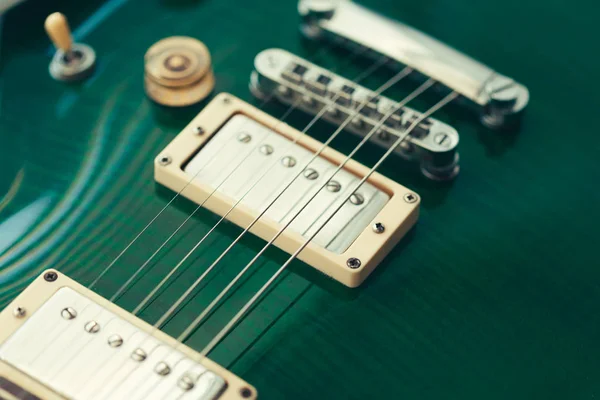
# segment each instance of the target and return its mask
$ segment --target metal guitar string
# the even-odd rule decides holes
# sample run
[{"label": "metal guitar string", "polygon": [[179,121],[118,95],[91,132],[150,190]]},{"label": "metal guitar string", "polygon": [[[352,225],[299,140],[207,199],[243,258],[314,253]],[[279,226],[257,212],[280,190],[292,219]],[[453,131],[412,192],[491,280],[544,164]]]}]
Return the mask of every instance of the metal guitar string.
[{"label": "metal guitar string", "polygon": [[[209,352],[224,338],[231,329],[244,315],[256,301],[280,275],[285,269],[313,239],[320,231],[333,217],[350,198],[351,193],[345,200],[325,222],[319,227],[317,231],[310,236],[288,259],[236,314],[227,324],[205,347],[200,353],[200,357],[206,357]],[[452,91],[412,123],[402,136],[400,136],[369,171],[359,182],[355,190],[357,190],[393,152],[419,123],[458,97],[459,93]],[[374,128],[369,134],[376,132],[377,128]],[[344,164],[350,159],[347,157]]]},{"label": "metal guitar string", "polygon": [[[160,211],[125,248],[101,273],[92,283],[89,287],[94,286],[108,271],[127,250],[150,226],[170,204],[174,201],[202,170],[201,168],[180,191],[173,196],[170,200]],[[294,104],[288,108],[281,118],[273,128],[274,128],[284,120],[294,109],[299,104]],[[347,58],[348,62],[358,56],[366,50],[362,49],[358,49]],[[273,95],[267,98],[260,104],[259,109],[263,107],[272,99]],[[186,221],[190,219],[193,214],[193,212],[176,231],[171,235],[167,241],[175,235],[181,228]],[[332,46],[328,46],[317,53],[315,57],[320,56],[328,50]],[[55,338],[61,334],[60,330],[50,338],[49,343]],[[146,261],[142,267],[148,264],[150,260],[159,252],[157,251]],[[111,303],[118,296],[119,291],[111,298]],[[221,148],[221,151],[229,142],[228,140]],[[194,212],[198,210],[201,206],[200,204]],[[73,357],[67,361],[67,366]],[[164,243],[159,249],[163,247],[167,243]],[[127,282],[131,282],[131,277]],[[260,146],[259,142],[256,147]],[[210,164],[211,158],[207,165]],[[120,290],[124,288],[123,285]],[[38,357],[42,354],[41,352]],[[98,313],[95,317],[99,315]]]},{"label": "metal guitar string", "polygon": [[[184,225],[191,218],[196,214],[217,191],[239,168],[253,153],[251,150],[233,169],[209,194],[158,248],[138,269],[117,291],[110,299],[112,303],[123,294],[130,284],[137,276],[166,245]],[[227,212],[202,238],[192,249],[161,281],[132,312],[133,315],[137,315],[154,295],[170,278],[181,266],[187,259],[221,223],[233,210],[250,192],[257,184],[253,184],[243,195]],[[354,83],[359,82],[370,75],[387,62],[387,58],[383,57],[369,68],[355,78]],[[273,127],[274,129],[288,117],[293,112],[303,99],[299,98],[286,112]],[[264,172],[257,181],[257,183],[276,165],[279,160],[275,160]],[[310,122],[303,133],[305,133],[323,115],[319,115]],[[270,134],[258,142],[255,149],[259,147],[263,142],[267,141],[270,136]],[[298,141],[298,136],[294,141],[290,143],[286,150],[292,147]],[[194,176],[198,176],[197,172]]]},{"label": "metal guitar string", "polygon": [[[208,237],[247,196],[256,186],[271,170],[271,169],[281,161],[281,158],[273,161],[257,179],[252,184],[244,193],[217,222],[192,248],[159,283],[142,301],[132,312],[133,315],[137,315],[160,289],[177,271],[181,266],[192,254]],[[357,83],[364,79],[388,61],[383,57],[379,62],[375,63],[371,67],[355,78],[353,82]],[[305,134],[323,115],[327,108],[323,108],[323,112],[319,112],[309,123],[300,134]],[[294,140],[290,142],[286,148],[284,148],[284,152],[297,143],[301,136],[299,134]],[[229,178],[230,174],[217,186],[217,190]],[[199,207],[206,203],[214,191],[204,200],[203,200]],[[339,95],[335,95],[331,101],[333,104]],[[203,274],[207,274],[211,268],[210,268]]]},{"label": "metal guitar string", "polygon": [[[116,263],[159,217],[181,194],[204,168],[203,167],[176,193],[173,196],[145,226],[134,237],[125,247],[93,281],[89,284],[88,288],[92,289]],[[315,54],[315,57],[319,57],[324,54],[330,49],[335,48],[341,44],[337,42],[331,42],[331,44],[327,44]],[[258,109],[263,109],[275,96],[275,92],[269,95],[259,104]],[[221,147],[208,161],[205,167],[209,165],[212,160],[217,156],[219,152],[225,148],[230,141],[235,140],[232,138],[225,143]],[[362,53],[360,47],[358,50],[351,54],[350,59]],[[288,109],[284,114],[286,118],[288,113],[296,106],[292,105]]]},{"label": "metal guitar string", "polygon": [[[251,227],[255,223],[260,219],[266,210],[265,210],[253,220],[253,221],[234,241],[221,255],[186,291],[171,307],[154,325],[154,329],[146,335],[146,339],[152,336],[153,334],[179,306],[197,286],[204,278],[242,237]],[[357,108],[332,135],[302,168],[302,169],[280,193],[278,197],[290,186],[292,182],[302,174],[302,170],[312,162],[328,145],[352,120],[368,102],[367,98]],[[412,68],[406,67],[383,85],[375,92],[378,95],[408,75],[412,72]],[[132,371],[124,377],[113,390],[114,391],[127,377]],[[414,97],[422,92],[425,88],[414,92]],[[267,209],[278,199],[276,198],[265,208]],[[401,108],[407,101],[399,104]],[[188,252],[185,258],[190,257]],[[413,96],[409,96],[408,102]],[[315,123],[313,121],[308,127]],[[322,110],[326,110],[325,106]]]},{"label": "metal guitar string", "polygon": [[[445,97],[415,120],[407,129],[392,145],[361,180],[357,183],[354,189],[326,220],[319,227],[286,261],[234,316],[213,338],[204,348],[199,354],[199,359],[205,358],[216,345],[220,342],[272,284],[283,272],[287,267],[327,224],[347,202],[353,193],[361,187],[370,177],[375,171],[395,150],[421,122],[450,102],[457,98],[460,94],[452,92]],[[362,142],[350,153],[335,171],[331,174],[330,179],[343,168],[343,167],[366,141],[368,137],[374,135],[382,125],[399,107],[394,107],[377,125],[373,127]],[[197,321],[195,321],[177,338],[178,344],[173,351],[186,339],[187,335],[195,330]],[[434,84],[434,80],[430,79],[423,84],[417,91],[421,93]],[[258,258],[257,256],[237,275],[236,280],[243,275]],[[325,183],[311,198],[308,202],[312,201],[319,191],[323,189],[326,185]],[[261,253],[277,238],[276,237],[262,248]],[[283,227],[279,234],[287,227]],[[182,398],[182,394],[177,398]]]},{"label": "metal guitar string", "polygon": [[[369,68],[362,73],[357,76],[354,81],[356,82],[366,78],[366,77],[370,75],[376,70],[387,62],[387,58],[383,57],[375,63]],[[145,302],[149,300],[158,289],[160,289],[160,286],[165,283],[168,279],[175,271],[175,269],[171,271],[171,272],[161,283],[160,285],[155,288],[152,292],[145,300],[145,301],[140,304],[133,313],[134,313],[134,315],[141,310],[145,303]],[[118,292],[113,296],[113,299],[117,297],[126,288],[128,284],[132,279],[130,278],[128,282],[120,288]],[[317,117],[311,121],[305,130],[305,132],[317,121],[322,114],[321,115]],[[193,248],[197,248],[200,243],[216,228],[216,224],[205,236],[198,244],[198,245]],[[148,263],[152,257],[148,260],[147,260],[141,268],[148,264]],[[178,265],[176,268],[178,268],[185,260],[184,258]],[[265,172],[261,178],[266,175],[266,173],[269,171],[265,171]],[[200,208],[202,205],[201,203],[196,210]],[[174,232],[176,233],[181,227],[181,226]],[[164,247],[164,243],[159,249],[160,251],[160,248]],[[220,222],[225,219],[223,217]],[[247,191],[249,192],[252,188],[251,188]],[[335,97],[334,99],[331,101],[335,101]],[[294,142],[294,144],[297,140],[297,138]],[[190,218],[188,217],[189,218],[185,220],[187,221]],[[156,255],[156,251],[153,256]],[[393,81],[389,84],[394,83]],[[290,148],[291,146],[293,144],[290,144]],[[170,236],[171,238],[174,234]],[[274,129],[277,126],[275,125]],[[357,55],[356,53],[353,55]],[[410,71],[406,71],[407,73]],[[292,108],[290,110],[294,108],[292,106]],[[235,205],[231,208],[235,207]],[[140,272],[138,269],[138,273]],[[258,183],[257,181],[255,184]],[[404,73],[403,76],[405,75]],[[253,187],[255,186],[254,184]],[[135,273],[134,276],[135,278]]]},{"label": "metal guitar string", "polygon": [[[178,343],[168,354],[165,358],[172,354],[197,327],[206,315],[217,305],[220,300],[250,268],[258,259],[273,243],[293,221],[310,203],[327,184],[327,182],[335,176],[356,153],[380,128],[387,119],[396,111],[421,94],[436,82],[431,79],[421,85],[404,99],[389,111],[375,127],[370,131],[337,168],[322,185],[311,197],[305,205],[296,213],[292,219],[281,228],[278,232],[260,251],[238,274],[229,284],[203,311],[184,331],[177,339]],[[361,180],[356,187],[325,222],[321,226],[316,233],[309,238],[310,242],[318,233],[341,208],[346,203],[350,197],[368,178],[375,170],[371,170],[369,175]],[[399,138],[398,145],[415,128],[411,125],[402,137]],[[415,127],[423,120],[429,116],[427,115],[420,117],[414,124]],[[206,347],[200,355],[202,359],[206,354]],[[293,259],[301,251],[301,249],[294,254]],[[307,242],[302,248],[303,248],[309,243]],[[261,293],[268,288],[265,287]],[[230,329],[228,324],[226,329]],[[221,340],[219,336],[217,342]],[[394,150],[393,148],[389,154]]]}]

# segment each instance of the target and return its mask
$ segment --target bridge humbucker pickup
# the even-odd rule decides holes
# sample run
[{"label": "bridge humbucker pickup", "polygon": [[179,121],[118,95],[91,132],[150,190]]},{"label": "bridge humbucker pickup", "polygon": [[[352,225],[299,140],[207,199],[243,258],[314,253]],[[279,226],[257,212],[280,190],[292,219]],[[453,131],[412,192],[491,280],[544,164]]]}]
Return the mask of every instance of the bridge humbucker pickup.
[{"label": "bridge humbucker pickup", "polygon": [[[375,172],[360,186],[360,180],[368,174],[370,169],[350,159],[342,168],[339,167],[347,157],[246,103],[228,94],[220,94],[158,155],[155,164],[155,180],[189,199],[222,216],[267,241],[280,234],[273,244],[291,254],[301,248],[309,237],[313,239],[299,254],[298,258],[347,286],[356,287],[369,275],[381,260],[416,222],[419,206],[418,196],[399,184]],[[374,232],[372,225],[378,221],[385,226],[385,232]],[[360,259],[360,267],[348,266],[349,258]],[[203,135],[195,134],[197,127],[202,127]],[[413,201],[406,201],[403,196],[410,196]]]},{"label": "bridge humbucker pickup", "polygon": [[[227,400],[256,399],[257,393],[255,389],[229,371],[174,339],[59,272],[51,270],[43,273],[0,313],[0,377],[6,377],[12,386],[5,386],[0,381],[0,398],[3,389],[10,393],[10,387],[20,387],[31,393],[31,397],[15,397],[21,399],[70,400],[142,398],[149,400],[171,399],[192,400]],[[18,308],[25,311],[16,315],[13,310]],[[159,373],[157,365],[166,366]]]},{"label": "bridge humbucker pickup", "polygon": [[301,28],[307,38],[333,40],[355,47],[360,46],[370,50],[365,54],[377,57],[384,56],[400,64],[411,67],[425,75],[434,79],[469,100],[470,105],[478,110],[482,123],[492,128],[503,128],[512,127],[518,124],[521,116],[529,101],[529,93],[526,87],[480,63],[462,53],[411,27],[378,14],[350,0],[299,0],[298,9],[303,21]]},{"label": "bridge humbucker pickup", "polygon": [[[255,68],[251,76],[250,88],[253,94],[261,99],[273,95],[282,103],[295,106],[315,116],[325,105],[329,110],[322,117],[333,124],[340,124],[358,110],[358,114],[346,128],[353,133],[364,136],[392,109],[397,107],[398,103],[316,65],[281,49],[267,49],[258,54],[255,59]],[[451,180],[459,173],[459,156],[457,150],[459,139],[457,131],[452,127],[433,118],[429,118],[416,128],[406,140],[406,144],[397,147],[394,152],[407,160],[418,162],[422,173],[428,178],[435,180]],[[406,106],[400,108],[389,118],[383,122],[393,136],[401,136],[411,123],[422,114]],[[327,90],[316,91],[312,83],[291,81],[284,76],[285,72],[299,65],[304,67],[307,76],[316,77],[327,76]],[[383,147],[389,147],[394,141],[380,140],[374,137],[373,142]],[[447,139],[441,144],[437,140],[442,134]]]}]

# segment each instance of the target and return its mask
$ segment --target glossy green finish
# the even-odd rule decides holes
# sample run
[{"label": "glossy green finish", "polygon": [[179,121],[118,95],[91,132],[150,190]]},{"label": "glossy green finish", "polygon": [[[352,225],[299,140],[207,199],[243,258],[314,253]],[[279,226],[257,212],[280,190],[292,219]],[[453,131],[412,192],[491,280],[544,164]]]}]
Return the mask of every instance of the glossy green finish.
[{"label": "glossy green finish", "polygon": [[[480,127],[473,115],[451,106],[438,116],[460,130],[462,171],[454,184],[427,183],[414,169],[394,158],[386,162],[380,171],[423,195],[422,215],[418,225],[359,290],[346,290],[297,262],[248,316],[210,356],[257,387],[262,399],[343,399],[366,398],[419,399],[595,398],[600,392],[598,217],[600,169],[598,161],[600,142],[594,117],[600,85],[594,77],[599,59],[588,41],[597,30],[598,5],[582,13],[571,1],[507,0],[502,2],[369,0],[368,5],[392,17],[399,18],[463,50],[530,87],[531,101],[521,132],[515,135],[492,133]],[[0,44],[0,306],[4,306],[42,270],[51,266],[88,285],[173,196],[153,183],[152,159],[203,106],[171,111],[155,106],[144,96],[142,80],[143,54],[152,43],[169,35],[190,35],[204,40],[212,52],[217,80],[216,92],[226,91],[256,104],[246,89],[254,55],[266,47],[280,47],[313,59],[352,78],[367,66],[338,51],[323,53],[300,39],[295,1],[178,0],[32,1],[6,14]],[[79,39],[95,47],[99,61],[95,77],[79,86],[54,82],[47,73],[51,47],[42,30],[43,17],[56,9],[66,12]],[[162,215],[95,288],[109,298],[195,208],[190,202],[179,200]],[[202,209],[156,259],[151,270],[116,302],[130,310],[219,218]],[[165,332],[176,336],[263,245],[259,239],[247,237],[224,261],[219,270],[166,326]],[[140,316],[153,323],[241,230],[224,223],[196,253],[183,271]],[[275,250],[268,252],[251,274],[187,342],[199,350],[287,257]],[[371,166],[383,152],[369,146],[356,158]],[[348,152],[357,141],[348,133],[333,146]],[[310,133],[323,140],[334,130],[325,123]],[[288,122],[301,129],[309,119],[298,112]],[[365,83],[374,89],[389,76],[382,73]],[[438,98],[432,95],[415,104],[422,110]],[[269,105],[264,109],[279,117],[285,109]],[[410,85],[389,92],[399,99]]]}]

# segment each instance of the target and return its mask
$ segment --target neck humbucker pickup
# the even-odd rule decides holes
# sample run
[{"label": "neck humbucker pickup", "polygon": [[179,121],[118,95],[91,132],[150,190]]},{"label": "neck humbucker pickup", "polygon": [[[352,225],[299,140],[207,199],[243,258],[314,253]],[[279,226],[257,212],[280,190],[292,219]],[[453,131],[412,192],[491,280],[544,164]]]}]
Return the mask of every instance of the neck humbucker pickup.
[{"label": "neck humbucker pickup", "polygon": [[[251,77],[251,88],[254,95],[260,98],[273,96],[283,103],[295,106],[311,114],[316,115],[322,112],[323,107],[327,107],[327,111],[321,117],[332,123],[341,124],[353,115],[352,123],[346,125],[346,130],[365,137],[378,124],[383,125],[372,139],[376,144],[387,148],[393,144],[421,114],[386,97],[380,95],[329,71],[281,49],[268,49],[258,54],[255,60],[255,68]],[[399,155],[405,159],[419,163],[422,172],[426,177],[436,180],[449,180],[455,177],[459,171],[457,146],[459,142],[459,135],[454,128],[433,118],[427,118],[417,126],[395,151]],[[384,117],[395,109],[389,118]]]},{"label": "neck humbucker pickup", "polygon": [[371,50],[369,53],[377,57],[386,56],[400,64],[408,66],[441,83],[449,89],[461,94],[468,104],[478,110],[483,124],[492,128],[503,128],[512,127],[518,124],[521,116],[529,101],[529,93],[526,87],[503,75],[498,73],[487,66],[421,32],[401,23],[377,14],[349,0],[299,0],[299,12],[303,20],[301,29],[305,36],[311,39],[333,40],[352,46],[360,46]]},{"label": "neck humbucker pickup", "polygon": [[109,399],[114,400],[252,400],[257,398],[257,390],[224,368],[64,275],[54,270],[48,270],[36,279],[6,308],[0,312],[0,399],[89,400]]}]

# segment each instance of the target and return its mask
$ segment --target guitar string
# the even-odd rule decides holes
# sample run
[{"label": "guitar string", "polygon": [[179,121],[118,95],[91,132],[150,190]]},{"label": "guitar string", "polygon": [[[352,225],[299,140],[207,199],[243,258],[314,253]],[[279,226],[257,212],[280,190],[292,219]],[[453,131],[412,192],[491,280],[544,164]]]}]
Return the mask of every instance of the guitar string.
[{"label": "guitar string", "polygon": [[[403,107],[434,84],[434,80],[430,79],[421,85],[399,103],[392,108],[382,119],[361,141],[329,177],[325,180],[321,187],[317,190],[303,207],[295,213],[294,217],[283,226],[279,231],[260,251],[238,274],[229,284],[203,311],[186,329],[177,339],[177,345],[163,358],[166,359],[180,347],[189,334],[193,332],[205,316],[217,305],[220,300],[250,268],[266,250],[283,232],[308,205],[326,186],[328,181],[334,177],[356,153],[381,127],[385,122],[394,112]],[[355,191],[359,188],[362,183],[359,183],[357,186],[319,229],[318,232],[337,213]],[[411,132],[409,131],[402,136],[404,138]],[[420,122],[428,116],[421,118]],[[310,237],[314,238],[316,234]],[[203,353],[200,357],[204,357]]]},{"label": "guitar string", "polygon": [[[200,357],[206,357],[244,315],[258,299],[279,276],[285,269],[314,238],[350,198],[351,193],[345,200],[325,222],[303,243],[301,247],[297,249],[270,279],[266,282],[227,324],[205,347],[200,353]],[[424,120],[439,110],[459,96],[458,92],[452,91],[413,122],[407,130],[394,143],[360,181],[355,190],[357,190],[393,152],[412,131]],[[350,159],[347,157],[344,164]]]},{"label": "guitar string", "polygon": [[[127,250],[150,226],[168,207],[183,191],[185,187],[173,196],[170,200],[159,212],[126,247],[101,273],[89,286],[90,289],[98,282]],[[355,58],[361,55],[367,49],[359,48],[349,55],[341,66],[345,65],[350,62]],[[298,102],[289,107],[283,115],[273,127],[274,130],[298,105]],[[335,46],[327,46],[316,53],[315,58],[319,58],[329,50],[341,45],[337,42]],[[270,95],[260,104],[259,109],[265,106],[275,95]],[[202,170],[201,168],[187,183],[187,187]],[[76,355],[74,352],[74,355],[68,360],[65,366],[69,364]],[[55,339],[63,333],[59,330],[53,338]],[[228,140],[221,148],[221,151],[229,142]],[[38,358],[43,354],[43,351],[35,357]],[[112,302],[116,296],[114,294],[110,301]],[[207,165],[212,161],[212,158],[208,160]],[[257,148],[261,145],[258,143],[256,147]],[[97,318],[100,313],[99,313],[94,317]],[[49,343],[53,341],[51,337]],[[185,220],[189,220],[190,216]],[[200,205],[196,210],[202,206]],[[246,125],[243,125],[241,129]],[[169,238],[175,235],[173,234]]]},{"label": "guitar string", "polygon": [[[452,92],[412,122],[405,132],[400,136],[396,140],[392,145],[361,180],[357,183],[355,187],[340,204],[335,210],[320,226],[286,261],[234,316],[228,322],[213,338],[203,349],[199,354],[197,362],[201,362],[230,331],[248,311],[271,285],[283,272],[291,262],[297,258],[299,254],[316,236],[348,201],[352,195],[366,182],[375,171],[395,150],[421,122],[450,102],[457,98],[460,94]],[[345,159],[331,175],[329,179],[333,178],[344,166],[367,140],[376,133],[382,125],[399,107],[394,107],[367,135],[364,139]],[[189,334],[195,330],[194,321],[177,339],[178,343],[171,353],[177,349],[183,342],[186,338],[186,332]],[[236,278],[241,277],[258,258],[256,256],[238,275]],[[430,79],[421,86],[422,92],[433,85],[434,81]],[[310,198],[309,202],[313,200],[321,190],[325,189],[326,183]],[[275,236],[261,251],[266,249],[276,238]],[[186,394],[184,392],[177,398],[179,399]],[[302,211],[300,209],[296,216]],[[283,231],[284,227],[279,233]]]},{"label": "guitar string", "polygon": [[[148,338],[152,337],[154,333],[160,326],[178,307],[204,278],[209,270],[213,268],[223,257],[242,237],[252,226],[248,226],[236,239],[207,270],[203,273],[159,320],[154,324],[153,329],[140,344],[141,347]],[[302,174],[302,170],[308,166],[328,145],[354,118],[367,103],[370,99],[366,99],[352,113],[344,122],[322,146],[304,166],[288,185],[281,191],[279,195],[285,191],[290,186],[292,182]],[[408,75],[413,69],[406,67],[380,87],[375,93],[375,97]],[[129,372],[113,389],[108,395],[109,395],[121,385],[133,370]],[[253,220],[252,225],[264,214],[266,210]],[[276,197],[269,205],[267,209],[278,199]]]},{"label": "guitar string", "polygon": [[[388,62],[387,58],[383,57],[381,59],[376,62],[369,68],[355,78],[354,82],[356,82],[366,78],[366,77],[370,75],[376,70],[386,63]],[[320,115],[313,120],[307,127],[304,132],[306,132],[322,115],[321,113]],[[119,294],[123,292],[123,288],[128,284],[126,284],[117,292],[113,298],[118,296]],[[155,292],[160,288],[158,287],[148,296],[147,297],[146,301],[150,299]],[[138,306],[134,312],[134,314],[138,312],[143,306],[144,301],[143,303]],[[216,226],[215,225],[206,235],[201,241],[205,239],[208,234],[214,230]],[[162,284],[164,284],[168,278],[168,275],[167,278],[163,279]],[[184,258],[178,265],[178,266],[182,264],[185,260]],[[262,175],[265,176],[268,171],[264,171],[266,172]],[[171,275],[175,272],[172,270],[170,274]],[[253,188],[250,188],[246,194],[252,189]],[[194,247],[197,249],[198,245]],[[297,139],[293,142],[296,143]],[[221,221],[224,219],[223,217]],[[199,208],[202,204],[198,207]],[[275,127],[277,126],[276,124]],[[147,264],[146,262],[145,265]]]},{"label": "guitar string", "polygon": [[[246,160],[254,154],[254,151],[272,135],[268,134],[258,143],[256,147],[247,154],[234,168],[209,194],[177,228],[118,290],[110,299],[111,303],[119,298],[125,291],[138,274],[145,268],[158,253],[175,235],[184,225],[187,221],[195,215],[218,190],[232,176]],[[146,297],[131,313],[135,316],[154,295],[170,278],[181,266],[187,259],[220,224],[246,196],[256,185],[252,185],[230,209],[219,220],[203,237],[192,249],[189,255],[180,261],[168,274]],[[361,81],[370,75],[387,62],[387,58],[382,57],[370,67],[357,76],[353,82],[356,83]],[[274,125],[273,129],[277,127],[303,101],[300,97],[288,110],[280,120]],[[305,133],[323,115],[320,115],[311,121],[302,133]],[[270,172],[273,167],[280,161],[276,160],[266,169],[260,179]],[[286,149],[290,148],[298,141],[298,136]]]},{"label": "guitar string", "polygon": [[[134,237],[125,247],[89,285],[88,288],[93,289],[96,285],[116,263],[131,247],[150,227],[170,206],[193,181],[200,172],[204,169],[200,169],[180,190],[173,195],[173,196],[159,211]],[[315,58],[320,57],[328,52],[328,50],[334,49],[342,44],[338,42],[331,42],[330,44],[326,44],[324,48],[320,49],[314,56]],[[275,97],[275,93],[269,95],[259,104],[258,109],[262,109]],[[353,58],[361,52],[360,48],[349,56]],[[208,161],[205,167],[209,165],[213,158],[217,156],[220,151],[218,151]],[[223,145],[220,149],[221,151],[231,141],[236,139],[232,138]],[[288,109],[284,115],[290,110]]]}]

